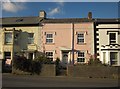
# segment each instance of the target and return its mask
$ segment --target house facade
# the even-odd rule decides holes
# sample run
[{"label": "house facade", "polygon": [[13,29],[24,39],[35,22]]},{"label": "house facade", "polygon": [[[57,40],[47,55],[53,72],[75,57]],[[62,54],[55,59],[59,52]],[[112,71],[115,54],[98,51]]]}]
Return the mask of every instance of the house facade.
[{"label": "house facade", "polygon": [[40,11],[40,15],[37,17],[12,17],[4,18],[0,19],[2,20],[2,28],[0,30],[0,39],[1,37],[0,46],[0,59],[4,59],[6,62],[6,64],[10,65],[13,58],[17,53],[23,54],[28,59],[34,60],[34,59],[36,56],[36,52],[40,50],[40,38],[39,36],[40,32],[40,28],[39,21],[43,19],[42,15],[43,15]]},{"label": "house facade", "polygon": [[114,66],[120,66],[120,26],[119,28],[120,24],[119,19],[96,19],[95,21],[96,29],[95,27],[96,37],[96,48],[97,58],[101,61],[102,61],[103,64],[108,64]]},{"label": "house facade", "polygon": [[[94,54],[94,21],[93,23],[92,18],[72,18],[70,19],[45,19],[41,21],[42,25],[41,34],[41,51],[45,53],[49,58],[50,60],[54,61],[58,58],[60,59],[62,66],[66,66],[68,64],[86,63],[89,61],[90,56]],[[89,13],[90,14],[89,12],[88,17],[89,17]]]},{"label": "house facade", "polygon": [[69,64],[81,64],[88,63],[89,60],[91,56],[96,55],[97,55],[97,59],[99,59],[103,64],[107,64],[115,66],[120,66],[120,28],[119,26],[120,22],[116,19],[93,19],[92,17],[92,13],[90,12],[88,13],[88,17],[84,18],[64,18],[58,19],[46,18],[46,14],[45,11],[40,11],[39,16],[37,17],[13,17],[1,18],[0,21],[2,21],[0,24],[2,28],[0,30],[0,39],[1,37],[0,46],[0,59],[5,59],[7,64],[11,64],[10,63],[14,56],[18,53],[23,53],[26,58],[29,59],[34,60],[35,57],[37,52],[41,52],[45,53],[49,60],[55,61],[58,57],[60,59],[62,66],[66,67]]}]

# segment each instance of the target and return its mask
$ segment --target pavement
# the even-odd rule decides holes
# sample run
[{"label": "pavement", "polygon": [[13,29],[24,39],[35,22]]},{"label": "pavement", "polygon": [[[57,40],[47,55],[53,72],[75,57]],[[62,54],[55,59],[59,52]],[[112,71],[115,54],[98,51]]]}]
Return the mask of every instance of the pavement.
[{"label": "pavement", "polygon": [[20,75],[6,74],[2,74],[2,85],[3,89],[5,87],[22,87],[20,88],[25,87],[118,87],[118,79],[100,78],[91,78],[75,77],[60,76],[52,77],[42,77],[38,75]]}]

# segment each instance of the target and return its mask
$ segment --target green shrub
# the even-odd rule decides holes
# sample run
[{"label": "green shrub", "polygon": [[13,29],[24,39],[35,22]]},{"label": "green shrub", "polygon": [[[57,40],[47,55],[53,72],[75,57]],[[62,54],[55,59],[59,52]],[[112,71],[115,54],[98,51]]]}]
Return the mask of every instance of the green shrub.
[{"label": "green shrub", "polygon": [[39,74],[41,71],[41,63],[36,61],[32,61],[30,64],[30,70],[29,71],[33,74]]},{"label": "green shrub", "polygon": [[41,63],[42,64],[51,64],[52,62],[53,61],[46,57],[47,56],[43,53],[37,53],[36,58],[34,60]]},{"label": "green shrub", "polygon": [[92,55],[89,60],[88,63],[88,65],[103,65],[99,59],[98,59],[93,55]]},{"label": "green shrub", "polygon": [[55,63],[56,67],[56,74],[57,76],[60,72],[60,60],[57,56]]},{"label": "green shrub", "polygon": [[37,73],[35,74],[39,74],[41,70],[41,63],[39,62],[27,59],[25,58],[27,57],[21,56],[15,56],[13,60],[13,66],[15,69],[19,69],[19,70],[27,72],[31,72],[32,74]]}]

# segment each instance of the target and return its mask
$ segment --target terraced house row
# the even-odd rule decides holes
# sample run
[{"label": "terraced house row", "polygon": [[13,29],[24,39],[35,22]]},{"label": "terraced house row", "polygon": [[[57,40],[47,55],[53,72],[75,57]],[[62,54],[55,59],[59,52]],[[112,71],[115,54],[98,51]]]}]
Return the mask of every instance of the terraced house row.
[{"label": "terraced house row", "polygon": [[46,12],[44,11],[40,11],[38,17],[11,17],[1,18],[2,23],[0,23],[2,27],[0,30],[0,39],[1,37],[0,44],[0,59],[6,60],[6,64],[8,61],[8,65],[16,53],[23,52],[26,57],[33,60],[36,56],[36,52],[42,52],[46,54],[49,59],[55,61],[57,57],[60,58],[60,59],[62,66],[67,66],[68,64],[75,63],[73,64],[80,63],[87,63],[89,60],[91,56],[95,55],[102,63],[111,65],[116,66],[120,66],[120,26],[119,28],[120,23],[120,19],[118,18],[112,19],[92,18],[92,14],[93,13],[89,12],[87,17],[86,15],[86,18],[67,18],[59,19],[47,18],[46,16]]}]

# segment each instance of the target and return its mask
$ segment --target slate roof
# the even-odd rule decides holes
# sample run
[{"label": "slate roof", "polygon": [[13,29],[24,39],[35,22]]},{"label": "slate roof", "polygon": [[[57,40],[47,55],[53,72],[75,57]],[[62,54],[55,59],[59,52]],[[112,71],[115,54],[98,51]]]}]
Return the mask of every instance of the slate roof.
[{"label": "slate roof", "polygon": [[90,20],[87,18],[64,18],[56,19],[46,18],[48,19],[44,19],[40,22],[45,23],[71,23],[84,22],[92,22],[94,20]]},{"label": "slate roof", "polygon": [[107,18],[103,19],[105,18],[96,18],[92,19],[84,18],[58,18],[60,19],[52,18],[46,18],[44,19],[40,17],[35,16],[37,17],[10,17],[0,18],[0,25],[5,26],[17,25],[15,26],[19,25],[17,26],[22,25],[20,26],[25,25],[39,25],[39,22],[44,23],[71,23],[86,22],[93,22],[102,23],[100,22],[104,23],[109,22],[113,23],[118,22],[116,23],[120,22],[120,17],[119,19],[115,18],[105,19]]},{"label": "slate roof", "polygon": [[94,21],[100,23],[98,22],[103,22],[104,23],[108,22],[111,23],[109,22],[113,23],[116,22],[120,22],[120,18],[98,18],[94,19]]},{"label": "slate roof", "polygon": [[39,21],[43,19],[39,17],[7,17],[5,18],[0,18],[0,24],[5,25],[21,25],[34,24],[39,24]]}]

